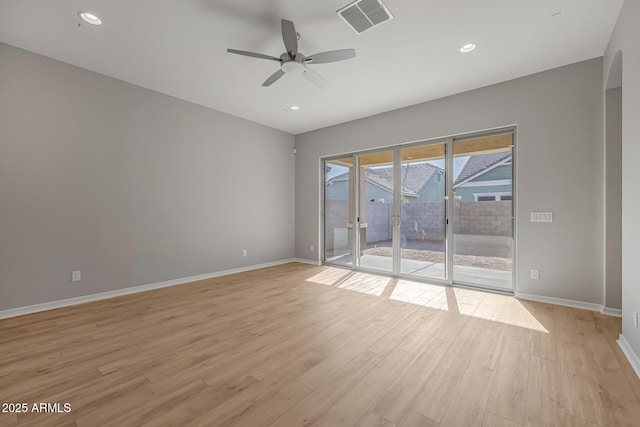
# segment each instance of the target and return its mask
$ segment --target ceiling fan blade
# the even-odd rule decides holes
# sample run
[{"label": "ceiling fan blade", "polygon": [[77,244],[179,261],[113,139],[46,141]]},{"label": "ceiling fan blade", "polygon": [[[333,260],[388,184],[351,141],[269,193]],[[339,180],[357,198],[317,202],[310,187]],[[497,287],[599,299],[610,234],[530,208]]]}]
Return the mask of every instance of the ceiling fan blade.
[{"label": "ceiling fan blade", "polygon": [[246,56],[258,58],[263,59],[272,60],[280,62],[280,58],[275,57],[258,53],[251,52],[233,49],[227,49],[227,52],[230,53]]},{"label": "ceiling fan blade", "polygon": [[281,21],[281,28],[283,40],[285,47],[291,58],[295,58],[298,52],[298,40],[296,30],[293,22],[283,19]]},{"label": "ceiling fan blade", "polygon": [[272,74],[262,85],[263,87],[267,87],[271,85],[279,79],[286,73],[280,69],[279,70]]},{"label": "ceiling fan blade", "polygon": [[314,71],[309,69],[310,68],[306,68],[302,75],[310,82],[320,88],[327,88],[329,85],[327,81],[319,74]]},{"label": "ceiling fan blade", "polygon": [[314,64],[318,64],[335,62],[350,59],[355,57],[356,55],[355,49],[343,49],[337,50],[324,52],[312,55],[306,58],[306,62]]}]

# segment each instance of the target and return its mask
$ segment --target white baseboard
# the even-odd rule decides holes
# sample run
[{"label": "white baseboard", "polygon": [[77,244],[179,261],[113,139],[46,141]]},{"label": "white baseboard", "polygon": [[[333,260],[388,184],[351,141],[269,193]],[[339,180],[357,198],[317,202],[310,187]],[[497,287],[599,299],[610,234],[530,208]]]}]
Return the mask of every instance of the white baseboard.
[{"label": "white baseboard", "polygon": [[294,262],[302,263],[306,264],[315,265],[321,265],[321,262],[316,260],[311,260],[299,258],[294,258]]},{"label": "white baseboard", "polygon": [[115,297],[178,285],[197,281],[264,268],[298,261],[296,259],[290,258],[261,264],[243,267],[199,275],[174,279],[166,281],[143,285],[77,297],[49,302],[28,306],[0,311],[0,319],[8,318],[54,309],[91,302]]},{"label": "white baseboard", "polygon": [[627,358],[635,372],[640,379],[640,357],[635,353],[626,339],[621,333],[617,342],[618,344]]},{"label": "white baseboard", "polygon": [[605,307],[603,305],[559,298],[542,296],[529,294],[518,293],[514,296],[519,299],[528,300],[564,306],[600,312],[605,315],[618,317],[622,317],[622,310]]},{"label": "white baseboard", "polygon": [[602,306],[601,313],[603,314],[621,318],[622,316],[622,310],[620,309],[615,309]]}]

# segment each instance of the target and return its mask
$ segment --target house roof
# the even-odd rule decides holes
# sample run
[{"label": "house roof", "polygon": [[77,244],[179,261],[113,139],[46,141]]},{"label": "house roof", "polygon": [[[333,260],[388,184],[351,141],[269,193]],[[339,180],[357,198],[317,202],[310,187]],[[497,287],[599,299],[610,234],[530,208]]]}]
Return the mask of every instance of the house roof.
[{"label": "house roof", "polygon": [[[415,163],[401,166],[401,177],[402,187],[414,193],[419,193],[435,172],[442,169],[427,163]],[[392,174],[393,168],[390,166],[382,168],[371,168],[367,170],[367,176],[381,184],[386,183],[385,185],[392,190]]]},{"label": "house roof", "polygon": [[[401,166],[402,194],[416,196],[422,189],[433,175],[435,173],[443,169],[426,163],[416,163],[414,164],[405,165]],[[393,192],[393,168],[390,166],[385,167],[367,168],[365,174],[365,180],[390,192]],[[334,177],[330,181],[336,182],[344,180],[348,177],[348,172]]]},{"label": "house roof", "polygon": [[458,185],[486,171],[486,170],[495,166],[502,162],[511,158],[511,152],[499,152],[497,153],[493,153],[477,155],[474,155],[470,157],[459,174],[454,183],[454,186]]}]

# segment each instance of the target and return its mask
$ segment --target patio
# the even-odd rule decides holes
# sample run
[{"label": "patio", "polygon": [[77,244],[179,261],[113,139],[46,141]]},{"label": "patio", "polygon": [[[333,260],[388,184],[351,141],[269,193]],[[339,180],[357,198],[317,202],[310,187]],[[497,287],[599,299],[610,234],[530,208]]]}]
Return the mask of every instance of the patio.
[{"label": "patio", "polygon": [[[509,270],[503,270],[477,267],[465,265],[454,265],[454,276],[457,282],[469,283],[474,284],[507,290],[512,290],[512,272]],[[401,259],[401,273],[418,277],[429,279],[444,279],[445,275],[445,266],[443,262],[424,261],[412,259]],[[369,254],[366,250],[360,258],[360,267],[387,272],[392,271],[392,258],[388,256],[375,255]],[[338,257],[331,260],[332,263],[348,266],[352,266],[352,258],[350,254]]]}]

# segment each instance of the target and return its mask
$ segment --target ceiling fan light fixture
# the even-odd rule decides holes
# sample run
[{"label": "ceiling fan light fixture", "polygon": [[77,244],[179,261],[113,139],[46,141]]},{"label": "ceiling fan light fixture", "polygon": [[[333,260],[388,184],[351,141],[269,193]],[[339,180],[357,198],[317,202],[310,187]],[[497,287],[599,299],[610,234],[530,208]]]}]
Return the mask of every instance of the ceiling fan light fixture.
[{"label": "ceiling fan light fixture", "polygon": [[472,51],[476,48],[476,45],[472,43],[467,43],[460,48],[460,52],[463,53],[468,53]]},{"label": "ceiling fan light fixture", "polygon": [[303,63],[295,61],[287,61],[281,64],[281,70],[288,74],[301,74],[303,73],[305,69],[305,65]]},{"label": "ceiling fan light fixture", "polygon": [[78,11],[78,16],[85,22],[92,25],[98,26],[102,24],[102,20],[96,15],[92,13],[84,11],[80,11],[79,13]]}]

